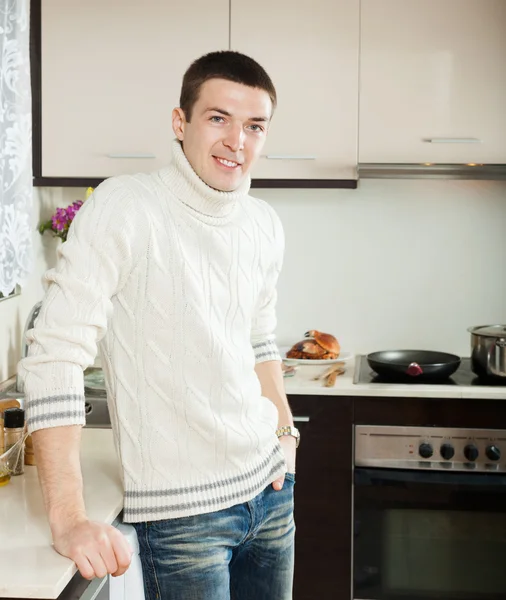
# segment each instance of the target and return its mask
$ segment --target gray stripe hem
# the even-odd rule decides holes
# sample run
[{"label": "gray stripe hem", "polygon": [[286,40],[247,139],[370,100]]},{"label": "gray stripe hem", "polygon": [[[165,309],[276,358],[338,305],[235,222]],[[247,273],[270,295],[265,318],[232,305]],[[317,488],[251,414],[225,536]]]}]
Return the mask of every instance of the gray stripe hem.
[{"label": "gray stripe hem", "polygon": [[271,355],[279,355],[279,353],[276,348],[275,349],[264,352],[254,354],[257,358],[260,357]]},{"label": "gray stripe hem", "polygon": [[132,508],[125,506],[124,510],[125,516],[129,517],[139,515],[167,513],[190,510],[196,508],[207,508],[221,505],[245,496],[264,488],[272,475],[284,465],[284,459],[274,465],[261,483],[228,495],[216,497],[205,501],[198,501],[173,505],[158,506],[154,507]]},{"label": "gray stripe hem", "polygon": [[252,346],[255,350],[263,347],[268,346],[276,345],[275,341],[273,340],[267,340],[269,341],[265,341],[254,344]]},{"label": "gray stripe hem", "polygon": [[60,403],[81,403],[85,404],[85,398],[83,394],[65,394],[67,395],[49,396],[40,399],[30,400],[26,401],[26,408],[31,409],[40,406],[53,404]]},{"label": "gray stripe hem", "polygon": [[228,487],[230,485],[244,482],[259,474],[272,460],[275,455],[279,453],[279,449],[276,445],[271,453],[255,468],[245,473],[223,480],[211,483],[182,488],[170,489],[163,489],[140,491],[135,490],[131,491],[126,491],[124,495],[125,499],[134,498],[151,498],[179,496],[183,496],[192,493],[196,493]]},{"label": "gray stripe hem", "polygon": [[82,410],[64,411],[32,416],[27,419],[27,425],[32,426],[35,424],[46,423],[52,421],[57,421],[67,419],[74,421],[79,421],[74,424],[80,424],[85,422],[85,414],[84,409]]}]

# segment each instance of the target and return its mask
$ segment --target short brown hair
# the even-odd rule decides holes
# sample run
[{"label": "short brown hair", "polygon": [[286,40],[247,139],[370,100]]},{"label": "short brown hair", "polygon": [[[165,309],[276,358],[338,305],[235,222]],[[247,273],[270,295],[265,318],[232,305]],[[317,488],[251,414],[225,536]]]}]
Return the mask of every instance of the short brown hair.
[{"label": "short brown hair", "polygon": [[183,78],[180,99],[180,108],[184,111],[187,121],[190,122],[193,108],[198,99],[201,86],[210,79],[219,78],[242,84],[251,87],[265,90],[269,95],[274,109],[277,103],[276,91],[271,79],[263,67],[250,57],[235,51],[218,51],[206,54],[193,62],[187,70]]}]

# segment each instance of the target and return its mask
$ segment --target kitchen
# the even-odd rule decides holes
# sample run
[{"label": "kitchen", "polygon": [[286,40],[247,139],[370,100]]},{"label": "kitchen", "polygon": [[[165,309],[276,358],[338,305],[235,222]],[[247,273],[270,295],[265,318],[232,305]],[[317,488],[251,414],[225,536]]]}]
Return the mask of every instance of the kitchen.
[{"label": "kitchen", "polygon": [[[231,29],[215,8],[199,33],[203,48],[191,42],[181,65],[212,46],[227,44],[209,39],[213,35],[231,36],[231,46],[254,55],[270,69],[280,91],[279,125],[274,124],[269,155],[300,157],[267,159],[259,165],[258,179],[284,180],[285,187],[258,187],[253,194],[268,201],[280,215],[286,234],[285,262],[279,285],[278,338],[280,346],[291,346],[309,327],[331,332],[338,337],[344,351],[359,356],[377,350],[413,347],[470,356],[469,326],[506,322],[506,182],[480,174],[459,180],[449,168],[434,179],[421,163],[478,164],[459,171],[479,170],[479,164],[506,164],[504,1],[482,2],[409,3],[362,1],[361,41],[359,49],[359,2],[317,3],[309,14],[304,4],[278,3],[279,10],[257,1],[263,37],[261,47],[255,46],[249,13],[233,2]],[[374,392],[373,398],[386,397],[370,406],[353,400],[365,391],[352,381],[356,361],[346,363],[347,372],[329,391],[311,380],[314,367],[300,367],[295,377],[286,380],[294,414],[312,421],[300,422],[303,435],[297,472],[299,538],[310,541],[298,550],[303,566],[296,573],[295,598],[353,597],[351,587],[351,512],[346,507],[333,511],[331,489],[346,489],[351,507],[352,423],[367,425],[433,425],[469,428],[506,429],[501,399],[506,397],[504,387],[482,392],[430,388],[429,398],[445,399],[439,416],[432,401],[401,402],[402,397],[414,398],[403,386]],[[101,97],[105,118],[95,106],[96,128],[84,119],[77,132],[66,104],[84,116],[82,103],[89,102],[99,58],[91,56],[101,38],[98,23],[111,24],[91,11],[72,21],[72,12],[47,22],[52,35],[45,42],[57,68],[46,67],[46,75],[54,80],[44,88],[45,131],[52,136],[41,143],[44,169],[36,174],[32,220],[35,266],[21,294],[0,303],[0,321],[5,328],[0,340],[0,381],[11,379],[22,351],[22,333],[31,308],[42,297],[41,275],[54,261],[59,241],[34,231],[56,208],[84,198],[85,188],[111,172],[68,170],[89,161],[93,146],[125,91],[125,82]],[[321,491],[310,501],[304,491],[315,476],[309,470],[314,452],[321,458]],[[334,541],[330,560],[312,556],[322,539],[315,518]],[[110,151],[155,151],[142,136],[143,146],[127,148],[127,141],[118,137]],[[483,142],[431,143],[420,140],[430,138],[475,138]],[[392,169],[371,179],[371,163],[385,163]],[[297,69],[286,69],[286,53],[278,50],[282,44],[292,52]],[[60,61],[81,61],[73,80]],[[124,169],[137,159],[108,159]],[[360,164],[357,189],[341,187],[356,178],[356,164]],[[134,71],[141,81],[152,86],[155,77]],[[416,175],[407,176],[398,163],[411,163]],[[328,420],[330,429],[319,436],[317,424]],[[150,44],[144,39],[145,58],[153,57]],[[387,423],[373,411],[396,416]],[[131,101],[142,107],[147,100],[141,95]],[[421,424],[414,417],[417,410],[426,415]],[[62,45],[68,49],[64,57],[56,54]],[[327,450],[311,442],[324,439]],[[60,118],[71,126],[58,126]],[[162,131],[160,145],[168,140]],[[228,1],[219,8],[227,13]]]}]

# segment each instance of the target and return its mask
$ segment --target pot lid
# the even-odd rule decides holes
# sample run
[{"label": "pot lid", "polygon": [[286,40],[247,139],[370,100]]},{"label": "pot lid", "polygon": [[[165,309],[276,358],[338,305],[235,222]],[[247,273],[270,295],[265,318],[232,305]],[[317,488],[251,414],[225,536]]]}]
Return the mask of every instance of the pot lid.
[{"label": "pot lid", "polygon": [[506,325],[487,325],[485,326],[480,326],[472,327],[468,330],[474,334],[479,335],[502,338],[506,337]]}]

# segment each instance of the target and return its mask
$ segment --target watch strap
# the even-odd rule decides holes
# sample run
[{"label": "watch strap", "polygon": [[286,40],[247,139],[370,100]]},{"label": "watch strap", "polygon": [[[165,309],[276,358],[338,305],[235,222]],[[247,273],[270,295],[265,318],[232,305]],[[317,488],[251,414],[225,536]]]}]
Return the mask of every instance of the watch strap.
[{"label": "watch strap", "polygon": [[300,441],[300,432],[296,427],[287,425],[281,427],[276,430],[276,434],[278,438],[285,436],[290,436],[296,438],[296,447],[298,448]]}]

